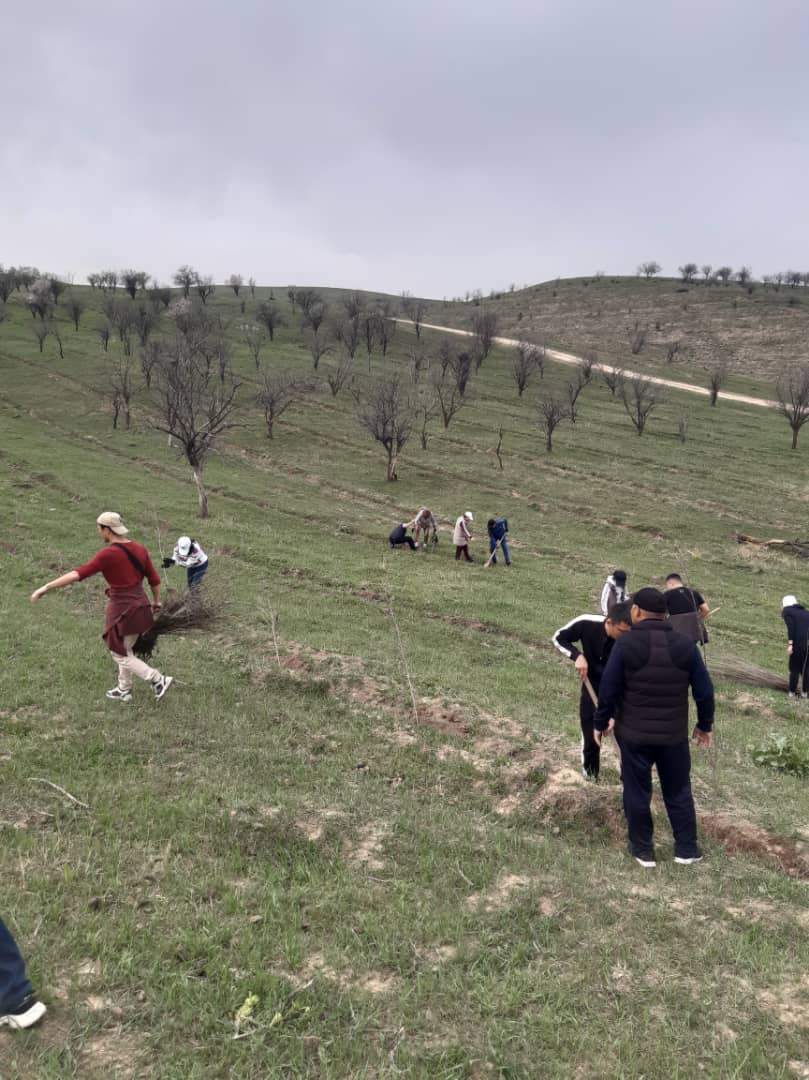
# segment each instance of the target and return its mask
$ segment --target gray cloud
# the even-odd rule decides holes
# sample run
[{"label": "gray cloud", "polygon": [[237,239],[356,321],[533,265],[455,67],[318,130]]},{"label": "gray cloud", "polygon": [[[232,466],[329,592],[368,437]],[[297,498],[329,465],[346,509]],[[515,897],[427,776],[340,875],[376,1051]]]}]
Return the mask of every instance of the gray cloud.
[{"label": "gray cloud", "polygon": [[809,229],[792,205],[808,163],[802,92],[809,31],[809,11],[797,0],[750,6],[731,0],[577,2],[449,0],[394,5],[366,0],[307,0],[291,5],[245,0],[232,8],[202,0],[195,5],[152,1],[129,9],[92,0],[69,6],[42,0],[35,13],[5,12],[0,57],[8,88],[0,148],[4,192],[0,259],[82,274],[102,266],[136,264],[165,279],[181,261],[221,278],[236,270],[264,281],[334,284],[441,295],[603,269],[630,273],[640,259],[657,258],[669,272],[686,259],[750,264],[760,273],[802,262]]}]

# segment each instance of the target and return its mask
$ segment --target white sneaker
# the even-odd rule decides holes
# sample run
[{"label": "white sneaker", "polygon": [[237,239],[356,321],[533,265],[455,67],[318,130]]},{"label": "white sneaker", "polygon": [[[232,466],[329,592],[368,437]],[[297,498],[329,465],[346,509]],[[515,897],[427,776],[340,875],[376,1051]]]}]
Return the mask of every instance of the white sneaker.
[{"label": "white sneaker", "polygon": [[173,681],[172,677],[164,675],[158,680],[152,684],[156,701],[159,700],[163,697]]},{"label": "white sneaker", "polygon": [[7,1026],[13,1029],[28,1029],[40,1021],[46,1012],[46,1006],[30,994],[17,1008],[10,1012],[0,1015],[0,1027]]},{"label": "white sneaker", "polygon": [[109,699],[125,702],[130,702],[132,699],[132,695],[130,689],[123,689],[117,686],[112,689],[107,691],[105,696]]}]

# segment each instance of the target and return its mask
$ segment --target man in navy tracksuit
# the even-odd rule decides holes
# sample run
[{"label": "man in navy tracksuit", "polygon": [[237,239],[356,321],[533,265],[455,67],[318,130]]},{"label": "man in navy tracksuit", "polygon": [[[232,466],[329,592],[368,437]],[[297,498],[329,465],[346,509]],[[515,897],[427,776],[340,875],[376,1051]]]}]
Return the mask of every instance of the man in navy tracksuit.
[{"label": "man in navy tracksuit", "polygon": [[[585,684],[585,679],[589,679],[591,685],[597,694],[603,672],[615,641],[624,633],[630,630],[630,601],[626,601],[613,605],[609,616],[586,614],[572,620],[555,632],[552,640],[554,645],[564,655],[573,661],[582,684],[579,711],[582,736],[581,751],[582,771],[585,778],[597,780],[600,769],[600,747],[594,737],[593,719],[595,712],[595,705]],[[582,647],[577,649],[576,642]]]},{"label": "man in navy tracksuit", "polygon": [[796,597],[790,594],[782,598],[782,616],[786,624],[788,640],[787,651],[789,659],[789,697],[796,697],[800,680],[801,683],[802,697],[806,699],[809,688],[809,673],[807,672],[809,652],[809,613],[803,605],[799,604]]},{"label": "man in navy tracksuit", "polygon": [[596,741],[614,728],[621,755],[624,811],[627,819],[629,851],[642,867],[655,867],[651,810],[652,766],[656,766],[673,835],[675,862],[688,865],[703,858],[697,842],[697,824],[690,780],[690,754],[688,728],[688,691],[690,686],[697,708],[697,723],[693,736],[699,746],[711,746],[714,715],[714,690],[696,643],[674,630],[668,621],[665,596],[654,588],[643,588],[633,595],[631,632],[622,636],[613,649],[601,680],[598,704],[594,719]]},{"label": "man in navy tracksuit", "polygon": [[504,517],[494,518],[488,520],[487,524],[489,540],[489,547],[492,564],[497,564],[497,559],[495,553],[499,542],[504,556],[506,566],[511,566],[510,556],[507,544],[506,537],[508,533],[508,520]]}]

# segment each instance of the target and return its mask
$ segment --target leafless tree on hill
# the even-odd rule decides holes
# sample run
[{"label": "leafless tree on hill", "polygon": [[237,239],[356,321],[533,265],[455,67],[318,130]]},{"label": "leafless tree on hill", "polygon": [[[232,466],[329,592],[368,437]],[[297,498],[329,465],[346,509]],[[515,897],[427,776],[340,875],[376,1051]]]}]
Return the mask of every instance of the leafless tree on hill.
[{"label": "leafless tree on hill", "polygon": [[729,363],[724,357],[707,368],[708,380],[710,395],[709,400],[712,407],[717,405],[718,397],[721,387],[726,380],[729,372]]},{"label": "leafless tree on hill", "polygon": [[49,279],[40,277],[33,282],[27,295],[27,303],[33,318],[39,317],[41,322],[45,322],[50,317],[53,307],[53,300]]},{"label": "leafless tree on hill", "polygon": [[700,268],[701,273],[703,274],[705,284],[710,283],[712,270],[713,268],[711,264],[703,264]]},{"label": "leafless tree on hill", "polygon": [[502,425],[500,425],[498,431],[498,441],[494,451],[497,458],[500,471],[504,469],[502,454],[502,447],[503,443],[504,429]]},{"label": "leafless tree on hill", "polygon": [[373,388],[366,397],[360,398],[357,408],[357,421],[385,450],[387,459],[386,480],[392,481],[397,479],[397,465],[400,454],[410,437],[415,420],[415,406],[399,375],[394,374]]},{"label": "leafless tree on hill", "polygon": [[255,298],[256,282],[255,278],[251,276],[248,280],[248,286],[250,290],[251,298]]},{"label": "leafless tree on hill", "polygon": [[67,283],[54,276],[52,276],[47,279],[49,283],[50,292],[53,300],[54,306],[58,306],[60,297],[67,287]]},{"label": "leafless tree on hill", "polygon": [[684,283],[692,283],[698,270],[697,264],[693,262],[689,262],[677,268]]},{"label": "leafless tree on hill", "polygon": [[355,320],[359,321],[363,314],[365,306],[364,299],[361,293],[354,291],[342,297],[342,305],[345,309],[346,315],[349,320]]},{"label": "leafless tree on hill", "polygon": [[306,319],[310,310],[314,305],[323,303],[322,299],[319,293],[312,289],[295,289],[294,296],[293,311],[295,302],[300,307],[305,326],[306,324]]},{"label": "leafless tree on hill", "polygon": [[750,267],[746,266],[742,266],[735,276],[740,285],[745,286],[752,280],[752,271]]},{"label": "leafless tree on hill", "polygon": [[342,347],[352,362],[362,339],[362,333],[359,313],[349,317],[335,327],[335,338]]},{"label": "leafless tree on hill", "polygon": [[435,393],[435,389],[431,382],[421,382],[417,389],[417,414],[419,425],[420,442],[422,450],[426,451],[428,447],[429,429],[431,422],[441,414],[441,407]]},{"label": "leafless tree on hill", "polygon": [[242,340],[247,347],[254,360],[256,370],[259,370],[260,362],[260,353],[267,339],[265,331],[262,326],[254,325],[247,325],[243,330]]},{"label": "leafless tree on hill", "polygon": [[117,429],[120,413],[123,412],[124,426],[126,430],[130,430],[131,418],[131,401],[133,394],[131,371],[131,361],[129,357],[119,356],[116,360],[110,379],[111,391],[111,401],[113,413],[113,429]]},{"label": "leafless tree on hill", "polygon": [[613,366],[602,368],[601,373],[602,380],[609,391],[612,397],[620,396],[620,392],[625,376],[625,371],[620,365]]},{"label": "leafless tree on hill", "polygon": [[592,378],[592,365],[588,365],[586,360],[582,360],[577,368],[574,378],[566,383],[566,392],[568,407],[568,417],[571,423],[575,424],[578,416],[578,401],[581,394]]},{"label": "leafless tree on hill", "polygon": [[716,278],[723,282],[723,284],[727,285],[733,272],[730,266],[723,265],[718,268],[716,272]]},{"label": "leafless tree on hill", "polygon": [[139,289],[145,290],[149,279],[150,275],[141,271],[135,271],[131,269],[127,269],[120,272],[120,279],[125,291],[128,293],[132,300],[134,300]]},{"label": "leafless tree on hill", "polygon": [[204,483],[204,468],[216,442],[223,433],[235,426],[235,411],[239,382],[231,378],[225,386],[220,385],[212,370],[209,357],[180,332],[172,346],[161,353],[153,391],[155,411],[153,426],[171,437],[179,446],[192,471],[197,488],[200,518],[208,517],[208,498]]},{"label": "leafless tree on hill", "polygon": [[452,373],[458,391],[462,397],[466,394],[468,383],[471,376],[474,360],[472,353],[464,350],[450,355],[449,368]]},{"label": "leafless tree on hill", "polygon": [[240,290],[243,284],[243,279],[242,275],[236,274],[231,274],[228,280],[228,285],[233,291],[235,296],[238,298]]},{"label": "leafless tree on hill", "polygon": [[314,370],[317,370],[321,359],[326,355],[332,351],[332,346],[327,339],[325,335],[320,335],[316,330],[311,330],[305,335],[310,353],[312,357]]},{"label": "leafless tree on hill", "polygon": [[104,352],[107,353],[111,334],[111,326],[107,323],[95,329]]},{"label": "leafless tree on hill", "polygon": [[497,332],[498,320],[496,312],[489,310],[484,310],[472,315],[472,328],[479,346],[475,365],[479,369],[482,363],[488,356],[494,343]]},{"label": "leafless tree on hill", "polygon": [[669,342],[666,346],[666,362],[669,364],[673,363],[678,354],[682,353],[685,350],[680,339]]},{"label": "leafless tree on hill", "polygon": [[805,362],[787,368],[782,373],[776,385],[779,413],[785,417],[792,432],[791,450],[796,450],[800,430],[809,420],[809,365]]},{"label": "leafless tree on hill", "polygon": [[146,345],[153,331],[158,326],[159,318],[155,310],[144,303],[140,303],[134,312],[132,323],[134,329],[138,337],[141,347]]},{"label": "leafless tree on hill", "polygon": [[436,370],[433,377],[433,387],[436,401],[438,405],[445,430],[449,427],[450,422],[466,403],[464,394],[461,390],[454,372],[448,370],[443,376]]},{"label": "leafless tree on hill", "polygon": [[257,309],[256,317],[257,322],[263,326],[270,341],[274,341],[274,334],[276,329],[280,326],[284,324],[284,320],[278,308],[272,303],[268,301],[260,303]]},{"label": "leafless tree on hill", "polygon": [[44,344],[50,332],[49,326],[43,320],[38,323],[34,322],[33,330],[38,343],[39,353],[42,354],[44,350]]},{"label": "leafless tree on hill", "polygon": [[319,299],[314,301],[305,308],[302,305],[303,316],[303,320],[302,324],[304,329],[310,329],[317,335],[326,317],[328,306],[324,301]]},{"label": "leafless tree on hill", "polygon": [[192,287],[196,282],[199,276],[194,268],[188,265],[181,265],[174,274],[172,279],[175,285],[179,287],[183,290],[183,297],[188,298]]},{"label": "leafless tree on hill", "polygon": [[287,288],[287,297],[289,301],[292,312],[294,314],[297,302],[297,287],[293,285]]},{"label": "leafless tree on hill", "polygon": [[649,417],[654,410],[662,403],[664,396],[661,388],[646,377],[636,375],[623,379],[621,387],[621,399],[625,409],[638,435],[642,435]]},{"label": "leafless tree on hill", "polygon": [[786,281],[790,288],[795,288],[801,285],[803,278],[803,273],[791,269],[786,271],[785,276]]},{"label": "leafless tree on hill", "polygon": [[406,318],[412,321],[417,339],[420,339],[422,322],[427,309],[427,305],[425,301],[413,297],[406,291],[401,294],[401,309]]},{"label": "leafless tree on hill", "polygon": [[569,418],[569,407],[553,392],[548,392],[539,400],[539,424],[545,436],[545,446],[548,453],[553,451],[553,437],[556,430],[563,421]]},{"label": "leafless tree on hill", "polygon": [[159,362],[163,345],[159,341],[152,339],[140,348],[140,366],[147,389],[151,388],[153,373]]},{"label": "leafless tree on hill", "polygon": [[331,392],[332,397],[336,397],[345,384],[353,377],[353,358],[346,354],[342,354],[336,368],[327,368],[325,372],[326,380]]},{"label": "leafless tree on hill", "polygon": [[636,356],[641,353],[645,344],[647,332],[645,327],[642,327],[637,319],[633,327],[627,327],[627,332],[631,353]]},{"label": "leafless tree on hill", "polygon": [[263,372],[256,399],[264,414],[267,439],[274,439],[274,425],[283,413],[304,393],[305,385],[291,375],[284,373],[278,374]]},{"label": "leafless tree on hill", "polygon": [[531,378],[538,368],[537,358],[539,350],[534,346],[526,342],[521,342],[515,347],[512,359],[512,374],[517,387],[519,397],[521,398]]},{"label": "leafless tree on hill", "polygon": [[149,287],[148,292],[149,301],[155,311],[159,312],[161,308],[166,309],[171,302],[171,290],[167,287],[161,286],[155,282]]},{"label": "leafless tree on hill", "polygon": [[58,324],[54,322],[55,323],[50,324],[49,330],[57,345],[60,359],[64,359],[63,343],[60,330]]},{"label": "leafless tree on hill", "polygon": [[204,277],[197,276],[195,283],[195,287],[198,295],[203,305],[207,305],[207,301],[215,292],[215,285],[212,277],[209,275]]},{"label": "leafless tree on hill", "polygon": [[637,271],[648,280],[659,274],[662,268],[658,262],[651,260],[640,264]]},{"label": "leafless tree on hill", "polygon": [[74,326],[75,331],[78,331],[81,317],[85,309],[85,307],[81,300],[71,294],[68,298],[65,305],[67,313]]},{"label": "leafless tree on hill", "polygon": [[13,274],[9,271],[0,269],[0,298],[5,305],[15,286],[15,280]]}]

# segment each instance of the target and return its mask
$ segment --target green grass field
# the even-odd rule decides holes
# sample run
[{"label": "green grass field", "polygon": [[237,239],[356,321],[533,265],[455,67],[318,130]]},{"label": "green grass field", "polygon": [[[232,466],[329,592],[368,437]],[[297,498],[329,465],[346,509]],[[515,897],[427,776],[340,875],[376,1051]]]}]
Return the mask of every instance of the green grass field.
[{"label": "green grass field", "polygon": [[[382,1077],[751,1078],[809,1076],[809,794],[806,781],[754,765],[750,750],[772,733],[803,737],[809,706],[772,692],[719,682],[715,753],[695,753],[694,783],[707,858],[692,869],[673,864],[665,815],[656,800],[659,868],[644,872],[624,854],[620,791],[611,750],[597,788],[578,776],[577,685],[572,667],[548,643],[557,625],[595,605],[605,573],[623,564],[634,588],[679,569],[717,607],[708,657],[733,655],[785,671],[781,594],[806,595],[806,566],[788,555],[737,545],[734,533],[790,537],[805,534],[809,443],[791,454],[786,423],[770,411],[671,395],[640,438],[598,379],[584,392],[579,422],[560,428],[549,456],[535,420],[539,380],[518,400],[506,352],[493,351],[472,381],[471,401],[446,430],[434,425],[427,452],[409,443],[395,483],[385,483],[384,455],[355,424],[350,396],[322,389],[283,416],[270,442],[251,398],[255,369],[243,346],[235,346],[234,366],[244,377],[242,420],[207,468],[212,517],[199,523],[191,471],[147,424],[146,391],[135,397],[132,430],[112,430],[96,310],[86,311],[79,332],[63,328],[64,360],[48,340],[40,356],[28,313],[15,295],[0,326],[0,597],[5,643],[0,704],[2,915],[19,940],[50,1013],[38,1031],[0,1035],[0,1078]],[[156,558],[184,531],[200,539],[212,558],[206,586],[222,598],[227,617],[213,634],[164,641],[156,660],[177,682],[158,706],[141,685],[131,706],[105,701],[114,670],[100,640],[104,593],[97,579],[28,603],[33,588],[86,560],[97,547],[93,519],[104,509],[117,509]],[[473,510],[479,537],[493,514],[509,516],[514,566],[483,569],[479,538],[474,567],[452,561],[451,524],[464,509]],[[439,516],[442,540],[434,554],[389,553],[386,534],[423,504]],[[291,315],[264,362],[303,374],[312,366]],[[402,327],[386,360],[372,356],[374,376],[405,365],[416,339]],[[235,300],[220,289],[211,303],[239,320]],[[676,438],[677,416],[686,407],[690,420],[686,445]],[[561,386],[570,372],[549,364],[544,383]],[[250,994],[258,998],[249,1019],[235,1021]],[[503,471],[492,452],[503,425]],[[80,807],[41,780],[57,784],[87,806]]]}]

